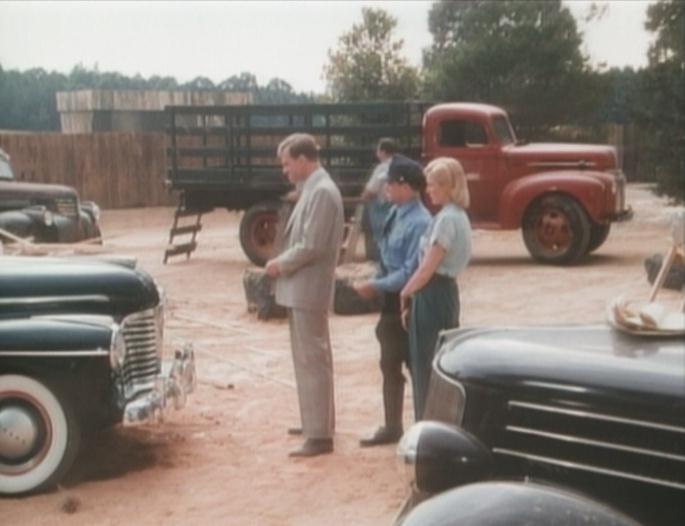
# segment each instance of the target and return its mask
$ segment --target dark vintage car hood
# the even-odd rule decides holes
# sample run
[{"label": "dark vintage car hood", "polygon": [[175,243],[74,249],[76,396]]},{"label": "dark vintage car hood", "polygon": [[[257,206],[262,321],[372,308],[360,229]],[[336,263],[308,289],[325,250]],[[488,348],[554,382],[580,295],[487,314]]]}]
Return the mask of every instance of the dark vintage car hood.
[{"label": "dark vintage car hood", "polygon": [[46,184],[20,182],[14,181],[9,181],[0,179],[0,199],[16,199],[45,198],[68,197],[77,198],[77,194],[76,190],[67,186]]},{"label": "dark vintage car hood", "polygon": [[2,256],[0,260],[0,318],[16,317],[52,313],[80,313],[105,314],[117,317],[156,306],[160,301],[159,292],[151,277],[144,271],[113,263],[84,258],[39,258]]},{"label": "dark vintage car hood", "polygon": [[23,356],[30,352],[37,353],[96,351],[109,352],[112,339],[112,328],[114,323],[111,318],[101,317],[97,320],[86,317],[79,318],[73,315],[71,319],[42,317],[27,319],[4,320],[0,319],[0,359],[10,353],[19,353]]},{"label": "dark vintage car hood", "polygon": [[564,393],[579,397],[596,395],[617,401],[641,403],[647,400],[685,413],[685,344],[681,338],[638,337],[617,331],[606,325],[569,326],[458,330],[451,333],[437,358],[437,365],[442,372],[462,382],[503,386],[507,389],[529,388],[547,390],[551,396]]}]

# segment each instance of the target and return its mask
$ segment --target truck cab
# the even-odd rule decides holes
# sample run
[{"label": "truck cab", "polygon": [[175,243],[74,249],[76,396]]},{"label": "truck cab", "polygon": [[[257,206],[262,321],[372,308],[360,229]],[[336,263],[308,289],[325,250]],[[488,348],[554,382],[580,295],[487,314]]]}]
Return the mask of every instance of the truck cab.
[{"label": "truck cab", "polygon": [[423,115],[422,160],[425,164],[440,156],[453,157],[460,161],[466,173],[471,198],[470,217],[475,228],[496,229],[522,229],[524,241],[531,255],[541,262],[563,264],[574,263],[600,246],[607,239],[611,222],[629,218],[631,213],[625,204],[625,178],[619,167],[615,148],[605,145],[544,143],[526,145],[517,139],[506,112],[495,106],[471,103],[452,103],[433,106]]}]

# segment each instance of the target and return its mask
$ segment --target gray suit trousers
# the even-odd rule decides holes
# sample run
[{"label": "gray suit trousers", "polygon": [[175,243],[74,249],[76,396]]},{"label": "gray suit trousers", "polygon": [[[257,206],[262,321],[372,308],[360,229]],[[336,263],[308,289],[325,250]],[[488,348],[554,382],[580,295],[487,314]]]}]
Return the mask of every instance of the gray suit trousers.
[{"label": "gray suit trousers", "polygon": [[333,366],[328,321],[328,314],[326,310],[310,310],[291,308],[288,312],[291,346],[303,433],[304,438],[332,438],[335,425]]}]

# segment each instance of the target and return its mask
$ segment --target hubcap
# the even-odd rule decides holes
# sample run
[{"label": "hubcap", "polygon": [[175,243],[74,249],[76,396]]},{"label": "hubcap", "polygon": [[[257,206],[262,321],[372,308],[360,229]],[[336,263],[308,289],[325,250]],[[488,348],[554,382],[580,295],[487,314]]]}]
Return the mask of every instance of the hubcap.
[{"label": "hubcap", "polygon": [[252,231],[252,237],[253,243],[261,255],[267,258],[271,256],[271,254],[276,235],[277,217],[267,216],[255,222]]},{"label": "hubcap", "polygon": [[34,418],[29,411],[19,406],[9,406],[0,409],[0,457],[10,460],[17,460],[29,454],[35,447],[39,435],[39,431]]},{"label": "hubcap", "polygon": [[536,235],[542,247],[546,250],[557,252],[561,252],[567,249],[571,241],[572,235],[568,219],[565,214],[561,213],[557,210],[547,209],[540,216],[536,225]]}]

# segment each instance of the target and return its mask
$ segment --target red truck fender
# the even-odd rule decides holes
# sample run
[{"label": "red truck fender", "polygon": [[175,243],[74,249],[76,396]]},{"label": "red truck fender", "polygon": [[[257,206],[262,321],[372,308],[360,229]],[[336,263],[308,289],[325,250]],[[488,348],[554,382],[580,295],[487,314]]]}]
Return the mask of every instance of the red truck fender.
[{"label": "red truck fender", "polygon": [[604,181],[608,175],[600,172],[574,170],[573,171],[544,172],[522,177],[511,182],[504,189],[500,202],[500,226],[504,229],[515,229],[521,226],[524,213],[530,204],[543,195],[558,194],[564,194],[576,200],[588,215],[591,220],[600,224],[606,216],[606,186]]}]

